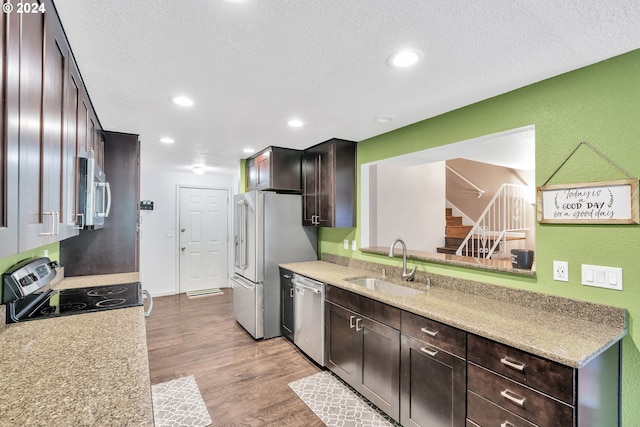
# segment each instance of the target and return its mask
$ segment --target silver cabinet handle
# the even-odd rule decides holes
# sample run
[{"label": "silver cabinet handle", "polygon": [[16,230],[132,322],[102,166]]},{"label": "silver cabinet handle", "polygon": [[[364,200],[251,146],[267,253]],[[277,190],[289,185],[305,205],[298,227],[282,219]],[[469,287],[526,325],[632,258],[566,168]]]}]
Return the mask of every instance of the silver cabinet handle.
[{"label": "silver cabinet handle", "polygon": [[363,329],[363,327],[361,325],[362,320],[363,319],[359,318],[357,319],[356,320],[356,326],[355,324],[356,331],[359,331]]},{"label": "silver cabinet handle", "polygon": [[51,216],[50,231],[48,232],[39,233],[39,236],[51,236],[55,235],[55,212],[51,211],[42,212],[43,216]]},{"label": "silver cabinet handle", "polygon": [[422,330],[421,331],[432,337],[435,337],[438,333],[438,331],[433,331],[428,329],[424,327],[420,329]]},{"label": "silver cabinet handle", "polygon": [[510,391],[510,390],[506,389],[500,392],[501,396],[508,400],[509,401],[521,407],[524,407],[524,405],[526,398],[521,398],[514,394]]},{"label": "silver cabinet handle", "polygon": [[82,230],[83,229],[85,224],[84,217],[84,213],[80,213],[76,214],[77,219],[79,217],[81,218],[80,225],[73,227],[78,230]]},{"label": "silver cabinet handle", "polygon": [[515,426],[511,423],[507,421],[505,421],[499,425],[501,426],[499,427],[513,427]]},{"label": "silver cabinet handle", "polygon": [[356,316],[350,316],[349,320],[350,322],[350,328],[354,328],[355,326],[354,322],[353,322]]},{"label": "silver cabinet handle", "polygon": [[437,355],[438,351],[429,349],[430,348],[425,347],[421,347],[420,350],[424,353],[432,357],[434,357]]},{"label": "silver cabinet handle", "polygon": [[512,361],[505,357],[504,357],[500,359],[500,362],[506,366],[519,371],[522,372],[526,369],[526,364]]},{"label": "silver cabinet handle", "polygon": [[290,297],[293,298],[294,296],[294,288],[292,288],[294,287],[290,288]]},{"label": "silver cabinet handle", "polygon": [[284,274],[284,276],[283,274],[284,278],[289,279],[291,279],[292,276],[289,274]]}]

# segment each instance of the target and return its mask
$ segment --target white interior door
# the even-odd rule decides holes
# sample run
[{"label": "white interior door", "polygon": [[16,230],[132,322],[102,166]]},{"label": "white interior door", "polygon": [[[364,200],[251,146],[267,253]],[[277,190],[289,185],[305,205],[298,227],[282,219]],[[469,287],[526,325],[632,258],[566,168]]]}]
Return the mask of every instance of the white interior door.
[{"label": "white interior door", "polygon": [[179,219],[179,246],[180,292],[223,287],[228,286],[227,260],[228,256],[228,194],[226,190],[203,188],[190,188],[182,187],[179,193],[180,202]]}]

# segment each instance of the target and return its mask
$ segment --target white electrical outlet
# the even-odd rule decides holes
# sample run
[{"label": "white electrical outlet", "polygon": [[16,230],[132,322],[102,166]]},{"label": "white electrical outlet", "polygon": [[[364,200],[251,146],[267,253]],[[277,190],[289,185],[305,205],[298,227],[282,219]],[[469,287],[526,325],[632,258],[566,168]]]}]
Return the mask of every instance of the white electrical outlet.
[{"label": "white electrical outlet", "polygon": [[557,281],[563,281],[568,282],[569,280],[568,262],[564,261],[553,261],[553,279]]},{"label": "white electrical outlet", "polygon": [[352,240],[352,247],[351,247],[353,251],[357,250],[357,244],[356,240]]},{"label": "white electrical outlet", "polygon": [[622,269],[620,268],[600,266],[582,264],[582,284],[588,286],[600,287],[605,289],[622,290]]},{"label": "white electrical outlet", "polygon": [[343,243],[344,246],[343,246],[345,250],[348,250],[349,248],[349,240],[347,239],[345,239]]}]

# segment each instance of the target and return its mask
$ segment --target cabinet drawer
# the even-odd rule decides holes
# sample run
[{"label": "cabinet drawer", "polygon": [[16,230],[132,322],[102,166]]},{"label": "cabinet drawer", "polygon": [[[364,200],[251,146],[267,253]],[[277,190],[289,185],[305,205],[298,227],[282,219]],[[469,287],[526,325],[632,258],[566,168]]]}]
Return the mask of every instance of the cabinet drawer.
[{"label": "cabinet drawer", "polygon": [[325,297],[326,300],[354,311],[386,325],[390,326],[396,329],[400,329],[400,315],[401,310],[391,306],[360,295],[334,286],[326,286]]},{"label": "cabinet drawer", "polygon": [[570,406],[509,379],[468,362],[467,376],[469,390],[531,422],[543,426],[550,426],[565,427],[574,425],[574,409]]},{"label": "cabinet drawer", "polygon": [[528,353],[469,333],[468,338],[468,360],[563,401],[571,405],[575,405],[575,390],[574,369]]},{"label": "cabinet drawer", "polygon": [[472,421],[474,426],[477,425],[483,427],[493,426],[518,427],[535,427],[537,426],[497,405],[483,398],[472,392],[467,392],[467,422]]},{"label": "cabinet drawer", "polygon": [[401,320],[401,329],[403,333],[410,335],[422,341],[458,356],[465,358],[466,348],[466,332],[461,330],[415,314],[404,311],[402,311]]}]

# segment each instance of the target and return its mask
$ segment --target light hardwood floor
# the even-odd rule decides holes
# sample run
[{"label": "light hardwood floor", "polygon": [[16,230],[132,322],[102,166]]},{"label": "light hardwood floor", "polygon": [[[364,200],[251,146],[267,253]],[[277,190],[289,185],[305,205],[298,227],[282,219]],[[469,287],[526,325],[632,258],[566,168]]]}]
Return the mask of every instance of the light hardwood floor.
[{"label": "light hardwood floor", "polygon": [[293,344],[281,337],[256,341],[233,319],[232,289],[224,288],[224,295],[188,299],[185,294],[154,298],[153,313],[146,323],[151,385],[188,375],[194,375],[215,426],[272,426],[319,427],[324,425],[290,389],[288,383],[320,371],[319,367],[304,356]]}]

